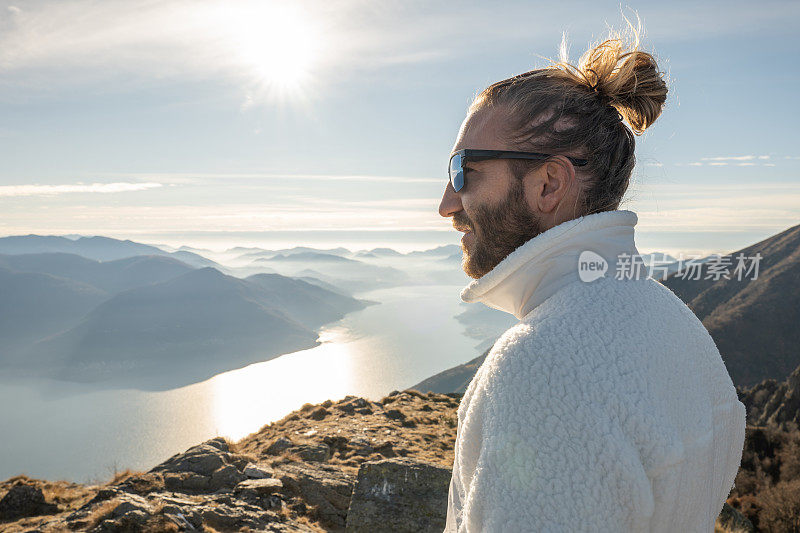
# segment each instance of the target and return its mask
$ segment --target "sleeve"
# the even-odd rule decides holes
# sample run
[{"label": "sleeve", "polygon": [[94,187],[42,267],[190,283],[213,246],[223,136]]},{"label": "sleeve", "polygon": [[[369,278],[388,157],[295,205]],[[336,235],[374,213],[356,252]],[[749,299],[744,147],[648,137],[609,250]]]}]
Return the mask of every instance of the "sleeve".
[{"label": "sleeve", "polygon": [[466,489],[462,520],[459,531],[474,532],[514,531],[569,532],[584,531],[601,532],[647,531],[654,508],[652,488],[635,445],[623,434],[618,420],[587,377],[593,375],[595,381],[604,379],[601,370],[592,368],[592,372],[578,372],[570,357],[532,358],[530,353],[519,351],[502,355],[496,368],[489,372],[482,392],[485,415],[482,419],[482,440],[473,475]]}]

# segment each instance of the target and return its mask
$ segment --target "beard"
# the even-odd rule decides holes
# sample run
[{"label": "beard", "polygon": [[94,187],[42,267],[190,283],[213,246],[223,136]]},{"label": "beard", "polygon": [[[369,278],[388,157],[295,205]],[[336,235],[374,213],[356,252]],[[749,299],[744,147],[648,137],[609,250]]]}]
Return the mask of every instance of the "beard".
[{"label": "beard", "polygon": [[466,243],[462,243],[463,255],[462,268],[469,277],[477,279],[488,273],[513,251],[526,242],[542,232],[541,219],[531,212],[524,195],[524,185],[520,180],[514,179],[508,195],[501,204],[494,206],[481,205],[476,208],[471,220],[462,209],[453,215],[453,224],[460,228],[469,228],[473,233],[473,241],[468,248]]}]

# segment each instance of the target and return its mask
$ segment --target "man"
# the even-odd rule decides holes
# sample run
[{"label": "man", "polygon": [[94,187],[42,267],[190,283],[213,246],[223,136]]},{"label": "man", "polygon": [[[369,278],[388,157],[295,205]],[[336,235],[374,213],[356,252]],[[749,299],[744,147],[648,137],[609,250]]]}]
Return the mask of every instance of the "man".
[{"label": "man", "polygon": [[[667,90],[651,56],[642,52],[626,53],[619,44],[607,41],[585,55],[578,76],[567,69],[549,67],[494,84],[478,95],[460,129],[450,161],[450,179],[438,210],[443,217],[452,217],[455,229],[462,232],[463,270],[474,279],[460,294],[465,302],[478,302],[513,314],[520,322],[499,337],[467,389],[458,411],[458,429],[445,532],[510,531],[711,531],[740,465],[746,415],[715,344],[697,317],[672,292],[636,268],[639,255],[634,242],[635,213],[617,209],[633,169],[633,134],[620,120],[624,117],[639,134],[660,114]],[[596,54],[601,45],[615,53]]]}]

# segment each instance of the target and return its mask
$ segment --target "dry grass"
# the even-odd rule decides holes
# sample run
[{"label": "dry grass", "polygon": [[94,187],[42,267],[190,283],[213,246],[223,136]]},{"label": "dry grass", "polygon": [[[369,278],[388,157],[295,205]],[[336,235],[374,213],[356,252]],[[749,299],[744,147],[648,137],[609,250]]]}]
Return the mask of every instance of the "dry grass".
[{"label": "dry grass", "polygon": [[101,503],[93,508],[90,513],[86,517],[86,530],[90,530],[95,528],[102,522],[107,519],[113,510],[121,503],[118,498],[114,498]]},{"label": "dry grass", "polygon": [[145,473],[140,471],[135,471],[128,469],[123,470],[125,471],[114,472],[111,479],[105,484],[110,486],[115,485],[121,483],[134,476],[139,476]]}]

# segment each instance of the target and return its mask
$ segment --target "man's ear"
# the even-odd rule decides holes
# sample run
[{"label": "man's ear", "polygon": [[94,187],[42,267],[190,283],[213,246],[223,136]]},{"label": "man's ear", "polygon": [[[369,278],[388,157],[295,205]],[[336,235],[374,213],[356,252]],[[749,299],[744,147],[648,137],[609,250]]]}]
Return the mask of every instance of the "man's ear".
[{"label": "man's ear", "polygon": [[530,206],[535,208],[542,213],[549,214],[556,210],[565,198],[575,179],[574,169],[572,165],[567,159],[560,156],[555,156],[547,161],[537,170],[526,176],[526,195]]}]

